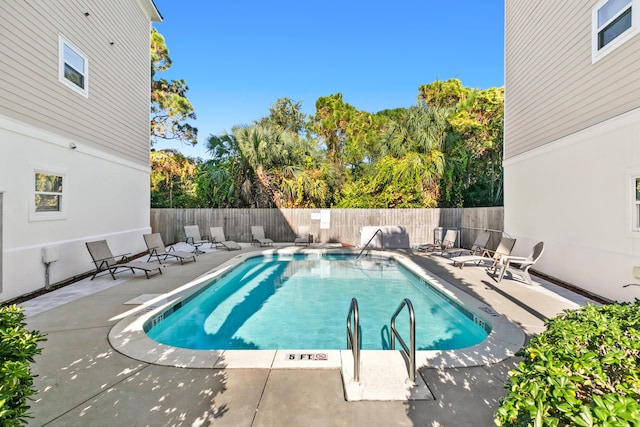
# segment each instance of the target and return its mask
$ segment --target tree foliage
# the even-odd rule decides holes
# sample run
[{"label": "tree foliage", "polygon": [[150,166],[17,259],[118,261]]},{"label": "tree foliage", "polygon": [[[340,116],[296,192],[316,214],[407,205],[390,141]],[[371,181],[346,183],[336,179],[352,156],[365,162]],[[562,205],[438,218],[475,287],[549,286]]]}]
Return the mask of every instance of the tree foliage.
[{"label": "tree foliage", "polygon": [[193,161],[175,150],[168,150],[153,151],[150,153],[151,167],[151,205],[154,207],[166,208],[179,207],[185,208],[190,207],[197,207],[197,198],[194,183],[194,177],[196,170],[196,166]]},{"label": "tree foliage", "polygon": [[302,137],[305,132],[307,127],[307,117],[301,110],[302,106],[301,102],[297,102],[287,98],[279,98],[270,108],[270,115],[255,122],[257,123],[255,124],[264,125],[270,124],[292,132]]},{"label": "tree foliage", "polygon": [[163,36],[157,30],[151,29],[151,117],[150,124],[151,145],[161,139],[176,139],[182,142],[194,145],[197,143],[197,129],[186,121],[196,119],[194,108],[186,95],[188,88],[184,80],[168,80],[156,77],[158,73],[168,70],[171,66],[171,59]]},{"label": "tree foliage", "polygon": [[546,331],[535,337],[517,354],[523,358],[517,368],[509,372],[510,380],[504,385],[508,391],[495,415],[495,423],[499,426],[584,426],[638,426],[640,418],[640,303],[637,299],[634,303],[611,304],[599,307],[591,305],[575,310],[567,310],[561,315],[546,322]]},{"label": "tree foliage", "polygon": [[457,78],[442,82],[438,81],[420,86],[417,100],[428,108],[448,108],[452,111],[448,118],[451,128],[445,140],[444,150],[445,156],[448,160],[441,185],[442,190],[439,206],[446,207],[497,206],[502,204],[502,158],[504,102],[504,88],[494,88],[482,90],[463,87]]},{"label": "tree foliage", "polygon": [[316,102],[316,114],[312,117],[311,129],[319,139],[320,143],[326,147],[328,161],[339,167],[355,168],[370,156],[377,140],[381,126],[381,120],[372,114],[362,111],[343,101],[341,92],[327,97],[320,97]]},{"label": "tree foliage", "polygon": [[[502,144],[504,91],[501,87],[482,90],[465,87],[456,79],[422,85],[418,88],[417,103],[413,107],[389,109],[374,113],[360,110],[344,101],[341,93],[318,98],[315,104],[315,114],[306,115],[302,111],[302,104],[287,98],[278,99],[271,107],[268,116],[257,120],[251,125],[233,126],[231,133],[209,136],[207,146],[211,159],[202,162],[190,160],[194,171],[189,179],[182,172],[186,165],[158,168],[156,178],[165,177],[162,189],[151,202],[172,199],[160,192],[173,191],[184,195],[184,204],[196,204],[201,207],[263,207],[356,208],[497,206],[502,204]],[[167,171],[172,171],[174,181],[166,181]]]},{"label": "tree foliage", "polygon": [[231,190],[222,194],[224,203],[238,207],[321,207],[326,205],[329,194],[327,185],[328,169],[320,168],[320,154],[312,140],[300,138],[298,134],[268,120],[264,120],[261,124],[233,127],[232,133],[219,136],[211,135],[207,143],[209,152],[213,155],[213,159],[205,164],[202,172],[208,176],[224,178],[215,182],[222,184],[215,186],[219,195],[224,187]]},{"label": "tree foliage", "polygon": [[38,343],[46,340],[45,336],[38,331],[28,331],[24,322],[25,316],[22,308],[14,305],[0,307],[0,426],[17,426],[27,424],[26,418],[32,418],[28,413],[29,407],[27,403],[36,392],[33,386],[33,379],[30,364],[34,363],[34,356],[40,354],[42,350]]}]

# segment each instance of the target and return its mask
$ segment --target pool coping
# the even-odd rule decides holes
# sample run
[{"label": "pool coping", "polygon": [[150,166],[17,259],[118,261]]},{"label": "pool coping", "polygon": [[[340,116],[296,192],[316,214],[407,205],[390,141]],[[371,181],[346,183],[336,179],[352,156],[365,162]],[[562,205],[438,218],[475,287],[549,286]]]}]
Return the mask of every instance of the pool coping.
[{"label": "pool coping", "polygon": [[[144,331],[145,322],[173,305],[180,298],[203,286],[210,280],[224,274],[237,264],[254,257],[292,255],[298,253],[354,254],[354,250],[348,248],[318,249],[286,247],[240,254],[212,269],[203,275],[168,293],[158,296],[119,316],[120,320],[109,331],[108,339],[111,346],[117,351],[133,359],[156,365],[189,368],[221,368],[296,369],[339,369],[354,362],[350,350],[311,350],[307,349],[271,350],[192,350],[173,347],[153,341]],[[476,316],[491,325],[491,331],[486,339],[474,346],[453,350],[416,350],[416,367],[456,368],[488,365],[499,362],[512,356],[524,345],[525,335],[523,330],[504,316],[461,289],[425,270],[402,253],[372,250],[367,252],[367,256],[376,256],[394,260],[424,279],[450,298],[459,302]],[[378,350],[362,350],[361,352],[378,352]]]}]

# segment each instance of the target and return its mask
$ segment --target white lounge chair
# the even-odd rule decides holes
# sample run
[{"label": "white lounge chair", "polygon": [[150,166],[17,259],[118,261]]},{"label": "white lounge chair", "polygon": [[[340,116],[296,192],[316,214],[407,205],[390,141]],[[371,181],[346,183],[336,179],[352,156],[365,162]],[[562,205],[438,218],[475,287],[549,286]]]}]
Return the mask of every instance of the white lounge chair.
[{"label": "white lounge chair", "polygon": [[252,244],[257,244],[260,246],[272,246],[274,242],[270,239],[265,237],[264,229],[263,226],[251,226],[252,234]]},{"label": "white lounge chair", "polygon": [[182,251],[177,251],[172,247],[167,248],[164,243],[160,234],[158,233],[144,234],[143,236],[149,252],[149,257],[147,261],[148,263],[154,256],[158,262],[161,262],[161,256],[163,261],[170,257],[177,259],[182,265],[186,261],[193,260],[195,263],[196,259],[195,254]]},{"label": "white lounge chair", "polygon": [[448,255],[449,257],[462,255],[466,253],[469,255],[477,255],[482,254],[483,251],[487,249],[487,245],[489,241],[491,234],[487,231],[483,231],[478,234],[471,248],[470,249],[464,248],[449,248],[443,251],[441,255]]},{"label": "white lounge chair", "polygon": [[237,250],[241,249],[240,245],[236,242],[227,240],[225,236],[223,227],[210,227],[211,241],[211,247],[215,247],[217,248],[221,246],[228,250]]},{"label": "white lounge chair", "polygon": [[186,243],[190,244],[194,248],[193,253],[198,254],[204,253],[204,251],[200,250],[200,246],[206,243],[210,242],[206,237],[204,238],[201,236],[198,225],[187,225],[189,226],[184,226],[184,228],[186,239]]},{"label": "white lounge chair", "polygon": [[299,226],[297,229],[297,233],[294,242],[295,245],[309,245],[311,242],[310,227],[308,226]]},{"label": "white lounge chair", "polygon": [[539,241],[532,249],[531,253],[527,257],[523,257],[507,255],[502,257],[494,269],[496,273],[499,271],[497,281],[500,282],[504,276],[506,272],[509,272],[512,276],[517,275],[521,276],[528,284],[532,283],[530,275],[528,271],[537,261],[541,256],[544,250],[544,243]]},{"label": "white lounge chair", "polygon": [[466,263],[473,263],[477,265],[489,263],[489,269],[493,269],[497,264],[502,256],[506,256],[510,254],[515,244],[516,239],[506,237],[502,237],[501,241],[495,251],[485,249],[481,255],[470,255],[453,258],[453,266],[457,265],[462,269]]},{"label": "white lounge chair", "polygon": [[150,274],[156,271],[161,274],[163,265],[155,265],[140,261],[127,262],[129,254],[122,254],[114,256],[111,251],[106,240],[99,240],[101,241],[86,242],[86,246],[90,254],[97,271],[92,276],[91,281],[95,278],[102,272],[109,273],[115,281],[115,274],[118,273],[118,269],[130,269],[134,274],[136,269],[143,271],[148,279]]},{"label": "white lounge chair", "polygon": [[439,250],[442,251],[454,247],[457,241],[458,231],[449,228],[446,232],[444,237],[441,242],[438,242],[430,244],[424,244],[418,245],[417,250],[426,252]]}]

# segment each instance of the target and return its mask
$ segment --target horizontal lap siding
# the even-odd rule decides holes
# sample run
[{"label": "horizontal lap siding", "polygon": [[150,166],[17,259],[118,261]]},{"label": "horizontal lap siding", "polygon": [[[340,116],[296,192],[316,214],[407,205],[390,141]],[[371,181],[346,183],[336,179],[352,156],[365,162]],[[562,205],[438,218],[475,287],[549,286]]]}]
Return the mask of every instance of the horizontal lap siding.
[{"label": "horizontal lap siding", "polygon": [[[185,240],[184,225],[198,225],[202,235],[209,235],[209,226],[223,226],[227,240],[242,242],[251,242],[251,225],[263,225],[266,236],[277,242],[293,242],[295,235],[295,231],[299,225],[309,226],[315,242],[349,243],[356,245],[360,243],[360,229],[365,226],[404,226],[409,234],[411,244],[433,242],[434,228],[439,227],[461,229],[461,246],[470,247],[479,231],[485,229],[502,230],[503,218],[503,207],[492,208],[448,209],[330,209],[330,229],[321,228],[320,221],[316,218],[323,211],[316,209],[151,209],[151,226],[154,232],[160,233],[167,244]],[[501,233],[495,233],[496,245]]]},{"label": "horizontal lap siding", "polygon": [[591,12],[597,1],[555,2],[551,1],[533,2],[526,0],[506,0],[505,71],[505,159],[518,155],[633,109],[640,106],[640,73],[628,71],[637,70],[640,65],[640,36],[636,36],[595,64],[591,64]]},{"label": "horizontal lap siding", "polygon": [[[89,3],[67,0],[54,2],[26,0],[22,1],[0,2],[0,78],[0,114],[64,136],[81,143],[87,143],[118,156],[148,165],[149,145],[149,19],[143,14],[136,0],[117,0]],[[88,98],[74,92],[58,80],[58,34],[64,36],[88,57]],[[91,13],[87,18],[81,13],[86,9]],[[108,44],[109,37],[115,41],[114,45]]]}]

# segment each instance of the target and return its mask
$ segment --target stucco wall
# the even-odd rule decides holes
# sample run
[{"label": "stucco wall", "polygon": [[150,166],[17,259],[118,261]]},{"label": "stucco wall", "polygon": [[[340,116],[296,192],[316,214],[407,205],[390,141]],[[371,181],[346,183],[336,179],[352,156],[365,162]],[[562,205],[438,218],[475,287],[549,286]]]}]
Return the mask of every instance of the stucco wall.
[{"label": "stucco wall", "polygon": [[640,296],[640,280],[633,278],[633,266],[640,266],[640,233],[631,231],[632,189],[630,174],[640,172],[640,108],[565,137],[545,146],[511,158],[505,162],[505,231],[520,240],[545,241],[546,249],[536,269],[594,293],[614,300],[631,301]]},{"label": "stucco wall", "polygon": [[[0,181],[4,194],[3,261],[1,302],[44,287],[45,267],[41,259],[43,246],[53,246],[58,250],[59,260],[50,267],[50,282],[54,283],[90,270],[93,266],[84,242],[91,240],[107,239],[113,253],[140,252],[146,249],[142,234],[149,232],[149,168],[116,157],[75,140],[76,149],[69,148],[70,139],[30,127],[25,124],[0,116]],[[38,220],[30,219],[29,211],[34,198],[32,173],[34,166],[65,172],[63,196],[66,200],[66,213],[62,219]]]}]

